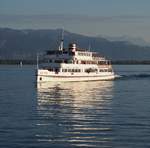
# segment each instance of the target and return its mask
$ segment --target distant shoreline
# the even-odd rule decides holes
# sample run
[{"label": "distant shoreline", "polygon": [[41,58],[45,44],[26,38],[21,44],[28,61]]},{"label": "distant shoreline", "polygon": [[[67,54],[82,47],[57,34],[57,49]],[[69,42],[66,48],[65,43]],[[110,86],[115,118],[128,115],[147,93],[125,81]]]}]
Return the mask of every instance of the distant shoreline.
[{"label": "distant shoreline", "polygon": [[[150,65],[150,60],[144,60],[140,61],[136,60],[114,60],[110,62],[114,65]],[[36,63],[36,61],[34,60],[0,60],[0,64],[3,65],[19,65],[21,63],[25,65],[35,65]]]}]

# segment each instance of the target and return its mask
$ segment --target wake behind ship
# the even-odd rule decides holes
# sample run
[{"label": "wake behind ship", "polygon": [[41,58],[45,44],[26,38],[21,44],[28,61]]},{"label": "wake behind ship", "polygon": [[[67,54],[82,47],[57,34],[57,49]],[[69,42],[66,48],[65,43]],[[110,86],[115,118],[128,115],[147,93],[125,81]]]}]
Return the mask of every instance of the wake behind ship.
[{"label": "wake behind ship", "polygon": [[78,48],[75,43],[73,43],[69,44],[68,48],[66,49],[63,48],[63,39],[58,50],[53,50],[47,51],[46,55],[44,57],[44,62],[40,65],[38,66],[37,71],[37,82],[47,82],[52,81],[56,82],[75,81],[92,81],[107,80],[111,80],[115,78],[115,76],[110,61],[106,60],[105,57],[101,56],[96,52],[92,52],[85,49]]}]

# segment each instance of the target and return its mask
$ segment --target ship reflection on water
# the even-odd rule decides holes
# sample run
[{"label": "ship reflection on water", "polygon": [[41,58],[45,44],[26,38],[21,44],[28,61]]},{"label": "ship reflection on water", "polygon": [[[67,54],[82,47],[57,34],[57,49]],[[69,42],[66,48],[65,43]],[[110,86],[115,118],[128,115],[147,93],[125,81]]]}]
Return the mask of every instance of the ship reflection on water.
[{"label": "ship reflection on water", "polygon": [[89,147],[110,146],[112,141],[111,112],[111,107],[113,92],[113,81],[102,81],[100,82],[88,82],[58,83],[60,84],[52,83],[42,83],[37,85],[37,91],[38,95],[37,98],[38,103],[37,107],[38,117],[37,124],[38,132],[36,136],[39,142],[44,142],[51,146],[76,146],[83,147],[81,146]]}]

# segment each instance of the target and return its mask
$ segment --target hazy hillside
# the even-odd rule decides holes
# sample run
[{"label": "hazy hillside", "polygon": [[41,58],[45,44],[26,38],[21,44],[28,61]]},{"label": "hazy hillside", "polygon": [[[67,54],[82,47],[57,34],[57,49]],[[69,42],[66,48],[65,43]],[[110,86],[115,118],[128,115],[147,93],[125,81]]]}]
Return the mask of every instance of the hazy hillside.
[{"label": "hazy hillside", "polygon": [[[61,35],[61,31],[60,29],[54,30],[17,30],[5,28],[0,28],[0,58],[3,59],[17,59],[22,58],[27,59],[31,59],[35,58],[37,52],[43,52],[50,49],[56,49],[58,48]],[[111,59],[116,60],[150,60],[150,47],[144,47],[137,45],[132,45],[131,43],[120,41],[110,41],[100,37],[89,37],[77,34],[72,33],[65,31],[64,36],[64,45],[66,48],[69,42],[73,42],[77,43],[78,46],[82,48],[88,48],[90,43],[91,47],[91,50],[100,52],[103,55]]]},{"label": "hazy hillside", "polygon": [[143,38],[139,37],[133,37],[125,35],[114,37],[116,36],[111,36],[113,37],[109,36],[103,35],[98,37],[102,37],[110,41],[122,41],[127,42],[131,44],[142,46],[150,46],[150,43],[144,40]]}]

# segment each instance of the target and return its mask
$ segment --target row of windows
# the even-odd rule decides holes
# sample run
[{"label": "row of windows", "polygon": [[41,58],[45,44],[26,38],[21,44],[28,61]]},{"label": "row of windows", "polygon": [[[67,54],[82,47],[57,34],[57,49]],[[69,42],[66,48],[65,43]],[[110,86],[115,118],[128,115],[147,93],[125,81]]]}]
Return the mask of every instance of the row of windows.
[{"label": "row of windows", "polygon": [[110,63],[107,61],[81,61],[81,64],[93,64],[104,65],[108,65]]},{"label": "row of windows", "polygon": [[[81,72],[81,69],[62,69],[62,72]],[[49,71],[54,72],[60,72],[60,69],[58,68],[48,68]]]},{"label": "row of windows", "polygon": [[85,72],[89,73],[92,72],[97,72],[98,70],[99,69],[87,68],[89,69],[85,69]]},{"label": "row of windows", "polygon": [[112,72],[112,69],[100,69],[99,72]]},{"label": "row of windows", "polygon": [[106,65],[110,63],[107,61],[98,61],[98,64],[101,65]]},{"label": "row of windows", "polygon": [[65,51],[67,50],[58,51],[60,50],[53,50],[51,51],[50,49],[48,52],[47,50],[47,55],[55,55],[56,56],[69,54],[70,55],[74,55],[74,52],[73,52],[69,50]]},{"label": "row of windows", "polygon": [[81,69],[62,69],[62,72],[81,72]]},{"label": "row of windows", "polygon": [[[102,72],[112,72],[112,69],[98,69],[100,70],[96,69],[88,68],[90,69],[85,69],[84,71],[88,73],[95,72],[99,72],[97,71]],[[80,69],[62,69],[62,72],[76,72],[77,73],[83,71]],[[47,69],[50,71],[52,71],[57,72],[55,71],[59,72],[60,70],[57,68],[52,69],[54,68],[52,68]]]},{"label": "row of windows", "polygon": [[[98,69],[94,69],[90,68],[89,69],[85,69],[85,72],[89,73],[92,72],[98,72]],[[99,72],[112,72],[112,69],[99,69]]]},{"label": "row of windows", "polygon": [[[109,61],[97,61],[99,62],[95,61],[81,61],[81,64],[94,64],[105,65],[109,64]],[[73,63],[73,61],[71,60],[66,60],[68,59],[64,60],[57,60],[51,61],[53,60],[48,60],[48,63],[54,63],[52,62],[57,63]],[[75,62],[78,63],[78,62],[79,61]]]},{"label": "row of windows", "polygon": [[81,56],[91,56],[91,54],[89,53],[78,52],[78,55]]},{"label": "row of windows", "polygon": [[[85,69],[84,71],[88,73],[95,72],[99,72],[97,71],[102,72],[112,72],[112,69],[98,69],[100,70],[96,69],[88,68],[90,69]],[[81,72],[81,69],[62,69],[62,72]]]}]

